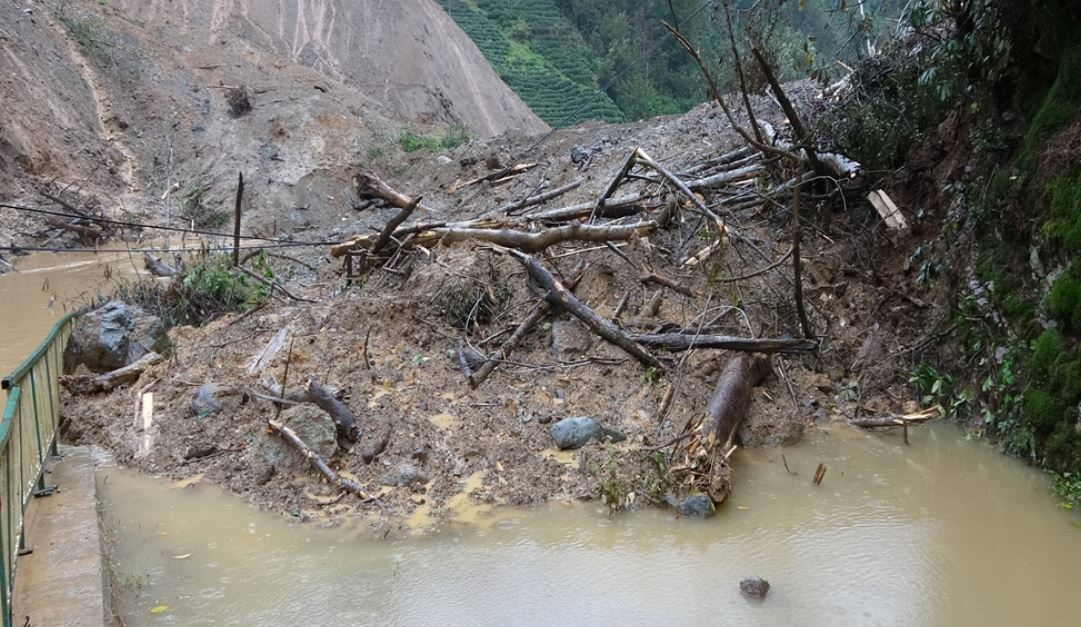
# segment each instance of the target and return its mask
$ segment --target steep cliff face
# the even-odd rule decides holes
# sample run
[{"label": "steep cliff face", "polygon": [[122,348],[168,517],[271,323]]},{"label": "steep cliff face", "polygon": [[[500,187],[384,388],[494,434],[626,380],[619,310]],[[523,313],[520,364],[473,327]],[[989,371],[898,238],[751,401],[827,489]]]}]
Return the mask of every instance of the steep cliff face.
[{"label": "steep cliff face", "polygon": [[501,80],[469,38],[433,0],[368,0],[361,2],[342,0],[185,0],[122,0],[119,5],[133,18],[151,24],[186,30],[196,38],[209,33],[224,37],[237,37],[358,89],[409,119],[421,123],[464,123],[479,137],[489,137],[512,131],[531,133],[547,130],[545,125]]}]

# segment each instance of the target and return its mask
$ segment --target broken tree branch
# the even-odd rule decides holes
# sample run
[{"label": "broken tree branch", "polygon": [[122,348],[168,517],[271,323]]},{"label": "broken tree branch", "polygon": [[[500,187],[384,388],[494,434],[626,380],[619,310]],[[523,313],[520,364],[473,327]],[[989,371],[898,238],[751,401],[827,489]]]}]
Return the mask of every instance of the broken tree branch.
[{"label": "broken tree branch", "polygon": [[[403,209],[409,206],[414,200],[398,191],[369,171],[362,169],[353,179],[354,184],[357,194],[362,197],[374,197],[385,201],[396,208]],[[432,208],[418,203],[418,208],[427,212],[433,212]]]},{"label": "broken tree branch", "polygon": [[359,432],[357,419],[354,413],[343,403],[336,398],[333,391],[324,386],[314,379],[308,379],[305,387],[310,400],[332,418],[336,425],[339,437],[352,443],[356,442]]},{"label": "broken tree branch", "polygon": [[[536,304],[523,321],[517,326],[512,334],[503,344],[500,349],[498,358],[490,358],[468,378],[470,387],[474,389],[480,386],[496,368],[500,362],[507,359],[529,331],[551,311],[551,304],[545,299]],[[585,265],[583,262],[572,274],[567,286],[568,291],[573,292],[584,273]]]},{"label": "broken tree branch", "polygon": [[794,353],[812,353],[819,349],[818,341],[811,339],[792,339],[748,338],[734,336],[681,333],[661,333],[659,334],[643,334],[629,335],[630,339],[645,346],[676,352],[697,349],[720,349],[734,351],[789,354]]},{"label": "broken tree branch", "polygon": [[624,334],[616,325],[598,314],[581,301],[535,258],[520,251],[508,249],[507,252],[521,262],[531,277],[546,290],[545,299],[554,306],[564,309],[585,323],[593,332],[622,349],[647,367],[665,370],[663,364]]},{"label": "broken tree branch", "polygon": [[131,364],[101,375],[74,375],[62,376],[60,382],[74,393],[87,394],[109,391],[121,385],[138,379],[148,368],[161,362],[164,358],[159,353],[150,352]]},{"label": "broken tree branch", "polygon": [[352,493],[367,501],[373,500],[364,492],[362,487],[355,482],[343,478],[331,468],[321,456],[314,451],[290,428],[274,420],[268,420],[268,426],[270,430],[284,439],[294,447],[311,462],[312,466],[316,468],[330,483],[341,489]]}]

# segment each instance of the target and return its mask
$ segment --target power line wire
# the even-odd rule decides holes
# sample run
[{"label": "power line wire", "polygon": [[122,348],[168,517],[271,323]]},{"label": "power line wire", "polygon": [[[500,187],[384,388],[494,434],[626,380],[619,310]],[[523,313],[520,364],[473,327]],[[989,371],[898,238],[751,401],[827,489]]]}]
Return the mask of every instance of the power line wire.
[{"label": "power line wire", "polygon": [[[81,215],[43,209],[0,203],[0,207],[6,208],[23,212],[92,221],[107,224],[136,228],[186,233],[201,235],[215,236],[233,239],[233,234],[152,224]],[[255,241],[263,241],[279,243],[285,241],[280,238],[272,238],[242,235],[239,239]],[[339,242],[293,242],[294,244],[320,246],[337,244]]]}]

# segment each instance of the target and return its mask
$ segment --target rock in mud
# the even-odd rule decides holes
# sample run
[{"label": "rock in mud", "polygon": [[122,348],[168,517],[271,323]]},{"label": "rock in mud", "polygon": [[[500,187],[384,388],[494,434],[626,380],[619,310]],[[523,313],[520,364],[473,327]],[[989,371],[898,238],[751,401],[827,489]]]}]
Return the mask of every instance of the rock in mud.
[{"label": "rock in mud", "polygon": [[64,357],[65,372],[70,373],[81,363],[93,372],[108,372],[128,365],[151,352],[164,353],[170,345],[165,327],[161,320],[137,306],[114,300],[93,311],[80,316],[75,323]]},{"label": "rock in mud", "polygon": [[745,579],[740,582],[740,590],[742,594],[748,597],[761,600],[765,598],[769,591],[770,585],[768,581],[759,577],[751,577]]},{"label": "rock in mud", "polygon": [[593,341],[591,333],[585,325],[576,319],[556,320],[551,324],[552,342],[551,349],[554,356],[560,358],[572,355],[586,353]]},{"label": "rock in mud", "polygon": [[593,440],[599,440],[608,437],[617,442],[625,440],[625,436],[613,430],[605,428],[592,418],[586,417],[570,417],[559,421],[550,428],[550,432],[558,448],[563,450],[580,448]]},{"label": "rock in mud", "polygon": [[587,148],[576,144],[570,151],[570,157],[573,163],[577,165],[585,161],[591,156],[591,151]]},{"label": "rock in mud", "polygon": [[[281,421],[296,433],[300,439],[325,460],[328,460],[338,452],[338,446],[336,426],[330,416],[315,407],[304,405],[299,405],[284,411],[281,415]],[[279,471],[300,472],[311,468],[311,463],[294,448],[277,436],[269,434],[262,429],[252,450],[253,460],[257,476],[268,466]]]},{"label": "rock in mud", "polygon": [[706,494],[693,494],[681,501],[670,495],[666,497],[666,501],[670,506],[678,511],[682,517],[705,519],[710,518],[715,515],[716,509],[712,500]]},{"label": "rock in mud", "polygon": [[385,476],[381,480],[381,484],[386,486],[403,487],[410,487],[414,485],[426,483],[429,480],[413,466],[409,464],[403,464],[394,471]]},{"label": "rock in mud", "polygon": [[197,389],[193,397],[191,404],[191,408],[194,414],[198,417],[205,417],[219,412],[223,409],[215,397],[216,390],[216,386],[212,384],[204,384]]}]

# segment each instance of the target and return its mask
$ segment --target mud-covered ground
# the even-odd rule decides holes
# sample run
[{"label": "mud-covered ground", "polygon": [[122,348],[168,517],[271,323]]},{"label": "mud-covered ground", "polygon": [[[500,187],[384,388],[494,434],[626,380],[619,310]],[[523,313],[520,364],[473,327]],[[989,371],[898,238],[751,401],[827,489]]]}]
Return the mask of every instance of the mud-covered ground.
[{"label": "mud-covered ground", "polygon": [[[272,258],[289,291],[318,303],[275,300],[254,312],[228,315],[201,328],[173,328],[175,353],[133,385],[106,395],[65,397],[66,434],[73,442],[105,445],[125,464],[176,479],[199,476],[269,508],[307,520],[339,519],[356,512],[377,512],[376,530],[454,518],[466,503],[528,505],[558,499],[592,499],[635,492],[634,506],[660,502],[670,441],[700,412],[730,353],[707,350],[670,354],[672,369],[659,377],[561,311],[550,315],[478,390],[469,389],[457,352],[471,345],[491,355],[506,336],[492,336],[516,325],[539,299],[519,263],[482,245],[463,243],[410,254],[393,273],[379,270],[350,288],[326,250],[290,252],[312,267]],[[827,184],[803,203],[803,258],[805,293],[812,326],[823,339],[821,355],[773,359],[775,374],[757,390],[740,438],[744,446],[792,444],[817,423],[868,413],[910,409],[906,381],[911,352],[936,308],[931,297],[912,297],[915,271],[904,263],[923,237],[918,223],[904,234],[888,233],[856,185],[844,200]],[[690,330],[709,321],[731,335],[799,336],[789,264],[744,281],[724,281],[762,269],[792,245],[787,207],[767,204],[725,216],[765,257],[736,242],[699,267],[683,270],[677,262],[705,245],[697,215],[684,210],[668,228],[621,249],[637,264],[649,264],[693,288],[693,298],[666,289],[657,316],[648,311],[656,288],[640,283],[638,270],[609,250],[569,243],[546,251],[549,267],[568,275],[580,260],[587,264],[577,294],[603,316],[611,316],[623,295],[629,296],[622,324],[649,328],[673,323]],[[676,172],[739,145],[716,106],[705,104],[686,115],[619,126],[590,125],[561,132],[528,154],[536,138],[499,139],[475,143],[442,154],[418,153],[381,172],[398,189],[424,198],[445,219],[465,219],[531,193],[546,181],[550,189],[583,177],[583,187],[546,205],[553,208],[595,198],[637,145]],[[332,465],[379,497],[375,504],[337,495],[307,464],[267,431],[266,421],[278,413],[262,384],[285,377],[289,342],[259,369],[251,367],[283,328],[292,340],[287,385],[292,389],[311,376],[341,390],[345,402],[361,419],[358,443],[333,455]],[[628,437],[620,444],[594,443],[572,453],[555,451],[550,424],[568,416],[590,416]],[[339,240],[380,227],[398,210],[369,208],[336,225],[316,225],[315,236]],[[502,165],[535,161],[534,169],[467,202],[478,188],[459,185]],[[208,383],[231,387],[220,412],[199,418],[190,406],[198,386]],[[153,393],[152,445],[146,455],[144,434],[135,417],[135,399],[148,390]],[[790,90],[808,117],[816,109],[815,86],[803,82]],[[478,297],[494,305],[464,333],[461,318]],[[574,145],[597,148],[587,168],[574,165],[568,155]],[[758,99],[759,114],[781,128],[783,118],[768,99]],[[386,449],[368,464],[361,453],[386,436]],[[665,393],[676,387],[669,410],[660,412]],[[651,183],[637,180],[619,191],[626,194]],[[393,487],[403,468],[414,480]]]}]

